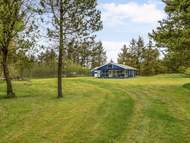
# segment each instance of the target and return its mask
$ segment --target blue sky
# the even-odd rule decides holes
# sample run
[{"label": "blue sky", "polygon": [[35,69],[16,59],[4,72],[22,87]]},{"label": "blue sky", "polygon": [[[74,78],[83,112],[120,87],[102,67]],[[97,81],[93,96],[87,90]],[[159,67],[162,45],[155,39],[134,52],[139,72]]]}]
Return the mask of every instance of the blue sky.
[{"label": "blue sky", "polygon": [[112,59],[116,62],[117,62],[117,56],[121,49],[123,45],[124,44],[128,44],[131,38],[138,38],[139,35],[143,37],[146,42],[148,40],[147,33],[151,32],[158,24],[157,20],[160,20],[165,17],[164,10],[163,12],[164,7],[163,3],[159,0],[98,0],[98,6],[99,8],[102,12],[102,17],[104,28],[102,31],[98,32],[98,34],[97,39],[102,41],[105,49],[107,53],[108,61]]}]

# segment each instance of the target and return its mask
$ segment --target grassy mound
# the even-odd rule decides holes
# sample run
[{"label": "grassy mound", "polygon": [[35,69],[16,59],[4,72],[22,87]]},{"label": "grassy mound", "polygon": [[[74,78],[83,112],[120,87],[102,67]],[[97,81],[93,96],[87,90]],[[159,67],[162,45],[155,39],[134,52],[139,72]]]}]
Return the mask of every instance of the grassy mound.
[{"label": "grassy mound", "polygon": [[183,85],[183,87],[189,90],[190,90],[190,83],[187,83]]}]

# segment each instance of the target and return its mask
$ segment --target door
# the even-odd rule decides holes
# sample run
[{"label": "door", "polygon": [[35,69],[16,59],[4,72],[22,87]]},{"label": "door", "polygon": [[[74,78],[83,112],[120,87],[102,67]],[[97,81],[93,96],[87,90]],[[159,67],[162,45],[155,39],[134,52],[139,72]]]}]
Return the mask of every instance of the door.
[{"label": "door", "polygon": [[113,72],[114,71],[110,70],[108,72],[108,77],[111,78],[113,77]]}]

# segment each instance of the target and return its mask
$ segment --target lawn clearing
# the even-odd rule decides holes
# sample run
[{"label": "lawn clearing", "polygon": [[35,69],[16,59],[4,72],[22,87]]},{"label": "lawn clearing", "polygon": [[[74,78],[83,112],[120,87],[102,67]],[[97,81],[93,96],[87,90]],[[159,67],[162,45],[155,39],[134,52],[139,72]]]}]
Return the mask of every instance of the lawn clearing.
[{"label": "lawn clearing", "polygon": [[181,75],[162,75],[151,77],[143,77],[127,79],[105,79],[83,78],[68,78],[63,80],[63,89],[64,99],[56,99],[56,79],[36,79],[29,81],[18,81],[14,82],[14,87],[17,94],[18,98],[14,99],[8,99],[4,98],[6,93],[5,90],[5,84],[0,81],[0,143],[31,143],[35,142],[44,143],[127,143],[190,143],[190,137],[190,79],[186,78]]}]

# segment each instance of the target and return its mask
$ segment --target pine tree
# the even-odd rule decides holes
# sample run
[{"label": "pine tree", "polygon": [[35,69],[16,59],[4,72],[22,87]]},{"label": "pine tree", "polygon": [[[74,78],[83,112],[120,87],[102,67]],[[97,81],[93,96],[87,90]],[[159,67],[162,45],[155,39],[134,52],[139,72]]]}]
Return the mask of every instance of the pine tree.
[{"label": "pine tree", "polygon": [[121,53],[119,53],[118,58],[118,63],[131,66],[134,66],[133,62],[134,58],[133,60],[133,56],[130,52],[130,49],[128,48],[127,47],[125,44],[121,50]]},{"label": "pine tree", "polygon": [[136,40],[132,38],[132,41],[131,39],[128,49],[126,45],[124,45],[124,46],[121,53],[119,54],[118,63],[125,64],[131,66],[132,66],[138,69],[138,70],[140,74],[142,59],[142,53],[144,46],[144,42],[142,38],[142,37],[139,36],[138,40]]},{"label": "pine tree", "polygon": [[149,41],[148,46],[143,49],[142,56],[143,61],[142,62],[142,75],[154,75],[156,74],[159,58],[159,53],[158,49],[154,48],[153,47],[152,41]]},{"label": "pine tree", "polygon": [[139,36],[138,40],[132,39],[129,46],[127,47],[125,44],[124,46],[121,50],[121,52],[118,56],[118,63],[135,67],[138,69],[138,73],[141,75],[153,75],[159,73],[158,66],[160,66],[159,56],[159,52],[157,48],[155,47],[153,47],[152,43],[150,40],[148,46],[145,46],[143,39],[140,37]]},{"label": "pine tree", "polygon": [[105,64],[107,57],[106,58],[106,53],[103,47],[102,42],[98,42],[96,43],[95,43],[92,49],[91,56],[91,68],[94,68],[99,66]]},{"label": "pine tree", "polygon": [[143,41],[142,37],[139,36],[139,37],[136,43],[137,47],[136,45],[136,66],[138,70],[139,74],[141,74],[141,68],[142,60],[142,56],[143,50],[145,46],[144,43],[144,39]]},{"label": "pine tree", "polygon": [[52,26],[48,28],[48,33],[49,37],[56,39],[58,39],[59,43],[58,68],[58,97],[63,97],[62,92],[62,73],[63,65],[62,63],[65,58],[66,51],[65,50],[69,42],[71,42],[73,39],[80,42],[85,40],[89,38],[89,37],[93,37],[92,34],[93,33],[102,29],[102,24],[100,12],[97,8],[97,4],[96,0],[76,0],[72,1],[68,0],[41,0],[41,4],[45,11],[49,13],[50,11],[52,14]]},{"label": "pine tree", "polygon": [[149,35],[156,41],[158,46],[161,47],[166,47],[167,49],[167,59],[168,67],[174,72],[178,71],[178,69],[181,65],[186,67],[190,66],[190,46],[189,48],[190,42],[190,37],[189,39],[190,31],[190,1],[188,0],[171,0],[173,1],[164,0],[165,5],[165,11],[168,17],[158,23],[161,25]]}]

